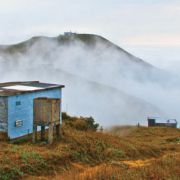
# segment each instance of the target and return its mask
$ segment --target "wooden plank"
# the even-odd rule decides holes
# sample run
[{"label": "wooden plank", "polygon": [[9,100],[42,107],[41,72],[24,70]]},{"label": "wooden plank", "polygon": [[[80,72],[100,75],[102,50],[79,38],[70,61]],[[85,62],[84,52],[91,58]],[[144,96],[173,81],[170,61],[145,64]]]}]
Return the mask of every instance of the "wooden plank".
[{"label": "wooden plank", "polygon": [[56,125],[56,133],[57,139],[60,139],[60,99],[48,98],[38,98],[34,100],[34,119],[33,138],[33,142],[35,142],[37,138],[36,136],[37,132],[37,125],[40,125],[41,127],[41,140],[44,140],[45,138],[45,126],[49,125],[48,136],[48,141],[50,145],[53,141],[53,135],[54,125]]},{"label": "wooden plank", "polygon": [[56,134],[57,140],[60,140],[60,124],[56,125]]},{"label": "wooden plank", "polygon": [[52,122],[49,126],[48,135],[48,143],[51,144],[53,143],[53,124]]},{"label": "wooden plank", "polygon": [[45,126],[43,124],[41,127],[41,141],[44,141],[45,139]]},{"label": "wooden plank", "polygon": [[37,140],[37,126],[35,125],[33,125],[33,142],[34,144]]}]

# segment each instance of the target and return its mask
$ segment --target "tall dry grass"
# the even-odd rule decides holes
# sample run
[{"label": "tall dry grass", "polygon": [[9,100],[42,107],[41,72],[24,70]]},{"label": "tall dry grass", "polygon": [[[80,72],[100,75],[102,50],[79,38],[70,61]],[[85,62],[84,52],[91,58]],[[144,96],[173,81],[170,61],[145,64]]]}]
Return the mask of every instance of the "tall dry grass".
[{"label": "tall dry grass", "polygon": [[[76,179],[80,178],[89,179],[119,179],[123,178],[130,179],[150,177],[155,179],[166,176],[172,178],[177,178],[179,170],[179,154],[175,154],[180,151],[180,130],[178,129],[165,128],[127,127],[127,131],[125,127],[107,132],[98,132],[86,130],[78,130],[68,125],[64,124],[62,128],[62,136],[61,141],[56,141],[51,145],[40,143],[34,144],[27,138],[27,142],[23,141],[19,141],[17,145],[10,142],[0,142],[0,179],[6,180],[11,179],[23,179],[27,176],[31,176],[34,178],[41,175],[52,178],[57,173],[64,177],[68,176]],[[145,160],[155,158],[156,160],[149,166],[138,168],[130,167],[122,161],[135,161],[139,159]],[[123,136],[117,132],[122,130],[129,133],[123,133]],[[74,167],[74,164],[78,165],[80,162],[82,168]],[[163,156],[165,158],[159,158]]]},{"label": "tall dry grass", "polygon": [[165,179],[174,180],[179,180],[180,174],[180,166],[179,168],[180,162],[180,153],[176,153],[174,154],[165,156],[158,159],[152,161],[148,164],[145,163],[144,165],[133,167],[125,165],[121,163],[115,165],[111,164],[105,164],[97,166],[93,168],[89,168],[83,171],[84,172],[69,174],[71,175],[67,176],[69,179],[76,180],[146,180],[144,179],[153,180],[167,180]]}]

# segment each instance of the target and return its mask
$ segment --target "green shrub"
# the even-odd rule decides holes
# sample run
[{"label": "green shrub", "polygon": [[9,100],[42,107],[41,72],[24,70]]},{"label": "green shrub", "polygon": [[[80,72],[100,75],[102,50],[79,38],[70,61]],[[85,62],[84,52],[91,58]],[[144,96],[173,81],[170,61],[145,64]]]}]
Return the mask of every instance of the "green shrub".
[{"label": "green shrub", "polygon": [[0,167],[0,180],[7,180],[18,179],[22,178],[22,177],[24,174],[19,168],[15,166],[16,167]]},{"label": "green shrub", "polygon": [[42,156],[39,154],[35,152],[30,152],[24,151],[26,152],[22,152],[20,156],[21,160],[24,165],[24,171],[27,172],[32,173],[37,171],[39,166],[41,168],[46,167],[46,163]]},{"label": "green shrub", "polygon": [[63,122],[67,125],[75,129],[83,131],[89,131],[87,130],[96,131],[98,129],[99,125],[99,124],[94,122],[96,121],[92,118],[94,117],[72,117],[67,114],[68,113],[63,112],[62,115]]}]

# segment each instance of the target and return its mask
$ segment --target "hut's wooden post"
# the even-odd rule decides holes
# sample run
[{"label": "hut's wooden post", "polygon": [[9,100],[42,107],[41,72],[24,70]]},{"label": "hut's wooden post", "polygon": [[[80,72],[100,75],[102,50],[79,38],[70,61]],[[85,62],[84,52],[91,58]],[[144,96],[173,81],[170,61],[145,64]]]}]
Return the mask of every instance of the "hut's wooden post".
[{"label": "hut's wooden post", "polygon": [[53,127],[54,127],[53,123],[51,123],[49,124],[48,137],[48,143],[51,144],[53,143]]},{"label": "hut's wooden post", "polygon": [[56,125],[56,135],[58,140],[60,140],[60,124]]},{"label": "hut's wooden post", "polygon": [[41,141],[44,141],[45,139],[45,126],[43,124],[41,127]]},{"label": "hut's wooden post", "polygon": [[33,142],[34,144],[37,140],[37,125],[34,124],[33,127]]}]

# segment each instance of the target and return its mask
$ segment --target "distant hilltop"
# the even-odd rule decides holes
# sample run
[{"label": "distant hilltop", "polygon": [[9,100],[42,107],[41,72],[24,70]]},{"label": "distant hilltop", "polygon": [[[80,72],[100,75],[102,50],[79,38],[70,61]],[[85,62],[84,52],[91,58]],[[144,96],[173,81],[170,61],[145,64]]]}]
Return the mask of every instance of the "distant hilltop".
[{"label": "distant hilltop", "polygon": [[71,32],[64,32],[64,35],[67,36],[76,35],[78,33],[73,32],[69,31]]},{"label": "distant hilltop", "polygon": [[[156,99],[163,93],[159,92],[159,87],[166,88],[172,80],[171,76],[166,72],[135,56],[102,36],[94,34],[81,34],[70,31],[56,37],[37,36],[20,43],[11,45],[0,46],[0,65],[1,81],[24,80],[32,80],[37,79],[44,82],[49,82],[62,83],[67,85],[64,100],[65,107],[67,107],[67,111],[73,115],[92,116],[101,124],[105,126],[120,124],[135,124],[138,122],[141,124],[147,124],[146,116],[161,116],[164,111],[160,103],[158,105]],[[152,94],[158,97],[149,98]],[[174,116],[178,118],[176,114]]]}]

